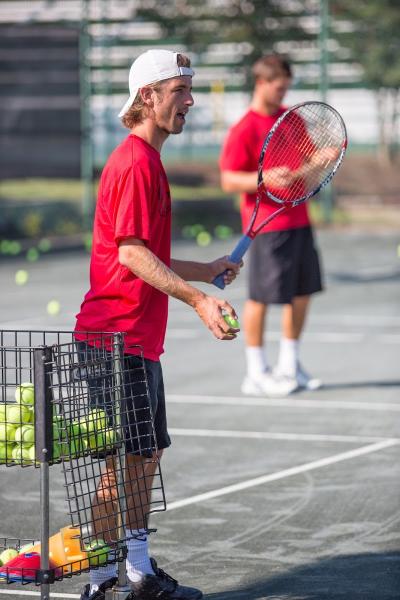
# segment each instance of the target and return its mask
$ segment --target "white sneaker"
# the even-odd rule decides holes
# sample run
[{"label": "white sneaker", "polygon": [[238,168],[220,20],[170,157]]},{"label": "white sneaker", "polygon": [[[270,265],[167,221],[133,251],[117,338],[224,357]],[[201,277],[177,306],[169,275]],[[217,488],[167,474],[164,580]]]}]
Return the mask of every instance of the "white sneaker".
[{"label": "white sneaker", "polygon": [[297,364],[296,375],[297,382],[299,387],[312,391],[316,390],[322,387],[322,382],[319,378],[314,378],[308,373],[304,369],[301,364]]},{"label": "white sneaker", "polygon": [[306,389],[310,391],[316,390],[322,387],[322,382],[320,379],[314,378],[308,373],[304,369],[300,363],[298,363],[296,369],[296,373],[295,377],[292,375],[286,374],[279,370],[275,368],[274,373],[277,378],[282,378],[288,381],[296,380],[298,388]]},{"label": "white sneaker", "polygon": [[246,376],[241,385],[241,390],[243,394],[251,396],[261,396],[284,397],[290,394],[298,388],[298,384],[295,378],[289,378],[282,376],[277,376],[270,371],[266,371],[255,377]]}]

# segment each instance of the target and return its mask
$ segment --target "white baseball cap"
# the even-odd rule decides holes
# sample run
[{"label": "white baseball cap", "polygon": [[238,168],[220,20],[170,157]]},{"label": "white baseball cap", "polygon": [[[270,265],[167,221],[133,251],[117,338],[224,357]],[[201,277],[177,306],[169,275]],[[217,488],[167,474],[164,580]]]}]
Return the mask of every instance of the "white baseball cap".
[{"label": "white baseball cap", "polygon": [[134,101],[138,91],[141,87],[164,80],[185,75],[191,76],[195,75],[193,69],[186,67],[179,67],[177,63],[178,53],[167,50],[157,49],[149,50],[140,55],[133,63],[130,69],[129,78],[129,87],[130,97],[124,105],[118,116],[121,117],[126,113]]}]

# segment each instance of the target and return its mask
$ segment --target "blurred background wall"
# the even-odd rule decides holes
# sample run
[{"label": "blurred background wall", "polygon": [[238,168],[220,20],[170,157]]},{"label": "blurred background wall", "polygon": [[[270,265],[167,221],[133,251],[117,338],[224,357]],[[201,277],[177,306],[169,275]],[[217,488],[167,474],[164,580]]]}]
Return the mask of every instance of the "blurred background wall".
[{"label": "blurred background wall", "polygon": [[396,0],[302,0],[123,0],[2,0],[0,6],[0,233],[3,239],[38,238],[45,235],[70,235],[90,230],[98,175],[110,151],[127,134],[116,116],[128,94],[127,77],[132,60],[149,47],[169,48],[189,54],[196,72],[194,80],[195,105],[182,135],[170,137],[163,152],[177,201],[192,199],[186,186],[197,186],[200,197],[220,199],[217,159],[226,130],[246,109],[252,86],[248,68],[263,52],[276,51],[286,54],[294,65],[294,86],[287,99],[288,105],[308,99],[326,100],[342,113],[348,128],[350,147],[345,164],[336,178],[334,189],[323,197],[318,215],[320,222],[332,222],[346,210],[350,214],[354,207],[364,206],[372,215],[375,206],[398,207],[400,181],[398,176],[400,59],[400,6]]}]

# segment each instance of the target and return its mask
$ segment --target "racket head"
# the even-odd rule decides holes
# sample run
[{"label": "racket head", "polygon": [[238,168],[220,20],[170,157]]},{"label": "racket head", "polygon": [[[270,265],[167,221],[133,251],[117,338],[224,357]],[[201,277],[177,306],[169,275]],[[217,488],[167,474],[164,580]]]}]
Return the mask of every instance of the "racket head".
[{"label": "racket head", "polygon": [[298,205],[318,193],[332,178],[343,160],[347,145],[347,133],[343,119],[333,107],[323,102],[310,101],[298,104],[287,110],[276,122],[266,137],[260,155],[258,169],[258,198],[266,197],[288,208]]}]

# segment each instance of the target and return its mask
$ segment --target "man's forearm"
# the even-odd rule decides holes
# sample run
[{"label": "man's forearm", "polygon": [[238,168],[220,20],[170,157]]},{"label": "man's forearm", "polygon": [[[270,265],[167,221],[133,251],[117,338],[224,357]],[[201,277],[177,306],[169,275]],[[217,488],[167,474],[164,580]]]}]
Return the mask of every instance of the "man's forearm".
[{"label": "man's forearm", "polygon": [[205,263],[201,263],[192,261],[187,261],[172,259],[171,262],[171,269],[180,277],[186,281],[193,281],[206,282],[209,271],[209,269]]},{"label": "man's forearm", "polygon": [[257,171],[252,172],[242,171],[223,171],[221,174],[221,183],[222,189],[226,192],[255,193],[257,190]]},{"label": "man's forearm", "polygon": [[[147,248],[143,245],[135,245],[133,246],[126,246],[120,256],[120,262],[140,278],[150,285],[163,292],[192,306],[204,295],[201,291],[188,284],[180,275],[180,273],[169,268],[160,260]],[[180,263],[185,261],[174,261]]]}]

